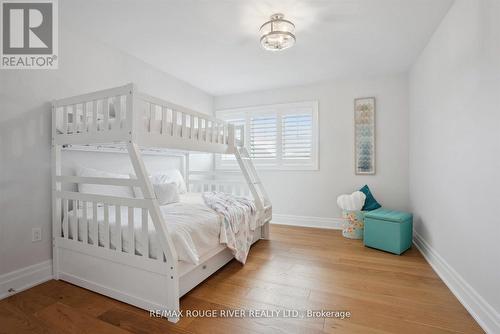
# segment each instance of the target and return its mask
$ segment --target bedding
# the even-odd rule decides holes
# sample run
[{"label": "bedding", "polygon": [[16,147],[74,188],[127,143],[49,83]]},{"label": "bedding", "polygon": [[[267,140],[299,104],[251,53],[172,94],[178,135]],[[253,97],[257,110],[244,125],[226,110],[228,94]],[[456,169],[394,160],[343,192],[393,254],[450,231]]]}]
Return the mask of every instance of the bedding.
[{"label": "bedding", "polygon": [[[175,183],[177,186],[179,194],[187,194],[187,187],[183,177],[179,170],[175,169],[170,169],[172,170],[167,170],[161,173],[155,174],[149,177],[152,184],[156,185],[168,183]],[[143,198],[142,190],[138,187],[134,187],[133,191],[136,198]],[[133,174],[130,174],[130,178],[134,178],[137,177]]]},{"label": "bedding", "polygon": [[[257,228],[256,217],[256,211],[253,201],[246,198],[233,196],[222,193],[212,192],[203,194],[197,193],[187,193],[179,196],[179,202],[160,206],[161,211],[164,217],[167,229],[178,255],[178,260],[196,265],[200,263],[200,259],[206,254],[223,244],[230,248],[237,260],[244,264],[253,240],[253,232]],[[128,207],[121,207],[121,229],[122,251],[127,252],[130,248],[130,243],[134,242],[134,252],[138,255],[144,255],[144,237],[142,227],[142,209],[134,207],[134,238],[131,240],[128,224]],[[77,227],[79,241],[82,241],[85,225],[87,225],[88,233],[88,243],[95,244],[92,235],[92,205],[88,202],[87,213],[88,224],[84,224],[83,217],[83,208],[73,209],[68,214],[69,222],[68,226],[70,239],[74,237]],[[109,233],[110,249],[117,249],[117,234],[115,206],[108,206]],[[149,217],[148,222],[148,253],[150,257],[156,259],[159,253],[159,247],[153,223]],[[104,208],[101,203],[97,208],[98,234],[98,244],[103,247],[105,242],[104,233]]]},{"label": "bedding", "polygon": [[180,199],[179,196],[178,188],[176,183],[172,182],[173,183],[169,183],[153,184],[153,188],[157,199],[160,205],[165,205],[179,202]]},{"label": "bedding", "polygon": [[[166,225],[178,255],[179,260],[199,265],[200,258],[211,250],[219,246],[219,236],[220,228],[223,218],[204,204],[200,194],[180,195],[180,202],[166,205],[160,207],[165,219]],[[134,247],[136,255],[142,255],[143,251],[142,209],[134,209]],[[83,211],[80,207],[75,216],[75,210],[68,212],[69,222],[69,236],[72,237],[78,224],[78,237],[81,242],[84,230]],[[128,229],[128,208],[121,207],[121,226],[122,250],[127,251],[131,242]],[[152,222],[149,218],[148,227],[149,253],[152,258],[156,258],[159,250],[154,227]],[[109,237],[111,249],[116,249],[116,232],[115,206],[109,206]],[[99,245],[104,245],[104,209],[102,205],[97,207],[97,215],[99,238]],[[88,228],[89,243],[93,244],[91,229],[91,224],[87,224]],[[89,203],[87,210],[87,217],[92,217],[92,208]]]},{"label": "bedding", "polygon": [[220,231],[220,242],[226,244],[229,249],[231,249],[236,259],[242,263],[245,264],[253,238],[253,232],[256,228],[256,208],[253,201],[245,197],[239,197],[220,192],[204,192],[203,197],[206,204],[224,217]]}]

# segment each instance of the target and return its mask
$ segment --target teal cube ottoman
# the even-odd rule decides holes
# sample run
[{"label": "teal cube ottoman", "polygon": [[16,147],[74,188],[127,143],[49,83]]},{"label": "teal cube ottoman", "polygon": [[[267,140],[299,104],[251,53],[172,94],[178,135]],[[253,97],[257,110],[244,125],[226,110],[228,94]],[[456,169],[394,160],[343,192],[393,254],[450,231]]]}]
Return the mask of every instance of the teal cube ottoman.
[{"label": "teal cube ottoman", "polygon": [[399,255],[411,247],[412,243],[413,217],[411,213],[389,210],[384,208],[380,208],[366,213],[364,223],[364,245],[368,247],[379,249]]}]

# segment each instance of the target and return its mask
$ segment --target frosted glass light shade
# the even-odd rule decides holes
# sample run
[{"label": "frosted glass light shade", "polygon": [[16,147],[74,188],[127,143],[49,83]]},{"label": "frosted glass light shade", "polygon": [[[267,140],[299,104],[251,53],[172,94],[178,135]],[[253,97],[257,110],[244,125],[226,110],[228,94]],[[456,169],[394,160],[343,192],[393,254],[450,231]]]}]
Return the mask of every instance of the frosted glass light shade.
[{"label": "frosted glass light shade", "polygon": [[278,51],[286,49],[294,45],[296,40],[295,33],[295,27],[293,23],[284,19],[284,14],[275,14],[271,16],[270,20],[263,24],[260,29],[260,34],[261,36],[260,41],[263,48],[267,50],[274,51]]}]

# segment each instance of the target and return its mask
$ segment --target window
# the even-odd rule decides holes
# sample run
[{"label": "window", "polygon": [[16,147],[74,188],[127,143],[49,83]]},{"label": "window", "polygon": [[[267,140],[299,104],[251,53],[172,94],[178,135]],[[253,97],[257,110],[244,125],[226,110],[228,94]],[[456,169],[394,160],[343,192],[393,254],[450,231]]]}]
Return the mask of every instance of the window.
[{"label": "window", "polygon": [[283,159],[312,159],[312,154],[313,143],[312,138],[312,114],[298,114],[296,115],[286,115],[282,116],[282,151]]},{"label": "window", "polygon": [[249,148],[250,156],[254,159],[262,160],[277,159],[278,154],[277,149],[277,139],[278,135],[277,133],[278,129],[277,124],[277,115],[250,115],[249,134]]},{"label": "window", "polygon": [[[258,169],[280,169],[311,170],[318,169],[318,102],[308,102],[292,103],[218,111],[216,116],[235,125],[245,125],[244,138],[245,144]],[[233,155],[217,155],[216,160],[216,169],[233,169],[238,167]]]}]

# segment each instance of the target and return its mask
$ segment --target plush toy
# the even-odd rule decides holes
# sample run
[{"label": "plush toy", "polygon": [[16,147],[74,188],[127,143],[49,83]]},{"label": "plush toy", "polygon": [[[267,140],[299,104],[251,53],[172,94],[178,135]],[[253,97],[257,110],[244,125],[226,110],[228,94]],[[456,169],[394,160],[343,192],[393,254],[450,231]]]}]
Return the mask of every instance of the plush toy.
[{"label": "plush toy", "polygon": [[356,211],[357,211],[362,209],[365,202],[366,196],[363,192],[359,191],[356,191],[349,195],[342,195],[338,196],[337,200],[337,204],[341,210]]}]

